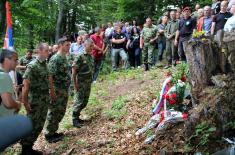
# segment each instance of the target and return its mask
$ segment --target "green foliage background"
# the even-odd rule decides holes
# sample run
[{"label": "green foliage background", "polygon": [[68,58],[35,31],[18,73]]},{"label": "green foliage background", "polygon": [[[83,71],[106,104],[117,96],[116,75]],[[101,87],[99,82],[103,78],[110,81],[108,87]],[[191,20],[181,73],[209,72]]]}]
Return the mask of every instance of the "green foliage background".
[{"label": "green foliage background", "polygon": [[[150,16],[157,20],[162,14],[165,10],[167,5],[184,6],[193,6],[197,3],[204,5],[211,4],[211,0],[194,0],[196,1],[188,0],[64,0],[63,3],[65,9],[64,12],[62,25],[61,30],[61,34],[71,34],[78,31],[81,27],[88,30],[97,25],[103,24],[112,21],[117,21],[122,19],[125,21],[130,21],[134,18],[138,19],[139,24],[143,24],[144,20],[144,17]],[[59,0],[9,0],[11,8],[11,12],[13,21],[13,35],[16,49],[21,53],[28,48],[34,48],[36,44],[40,41],[45,41],[51,44],[55,43],[55,32],[56,24],[58,16],[59,9]],[[2,27],[0,33],[0,45],[3,44],[4,37],[5,33],[5,27]],[[1,0],[0,5],[2,6],[6,0]],[[0,13],[3,17],[4,14],[3,9]]]}]

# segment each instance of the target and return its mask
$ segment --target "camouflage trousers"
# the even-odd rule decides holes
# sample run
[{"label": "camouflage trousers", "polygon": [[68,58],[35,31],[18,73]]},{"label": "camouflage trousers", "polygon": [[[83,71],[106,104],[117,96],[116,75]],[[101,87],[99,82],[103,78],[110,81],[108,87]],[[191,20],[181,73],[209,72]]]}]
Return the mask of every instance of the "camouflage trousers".
[{"label": "camouflage trousers", "polygon": [[48,113],[47,114],[47,118],[45,124],[45,135],[49,135],[48,136],[55,134],[59,127],[59,124],[63,117],[64,117],[66,110],[68,99],[68,89],[61,88],[63,89],[56,88],[55,92],[56,94],[56,101],[54,103],[49,105]]},{"label": "camouflage trousers", "polygon": [[142,53],[143,60],[144,64],[148,64],[152,65],[153,63],[153,55],[155,46],[150,44],[146,44],[148,45],[144,45]]},{"label": "camouflage trousers", "polygon": [[29,114],[27,116],[31,119],[33,127],[32,133],[27,137],[21,140],[21,145],[25,147],[29,146],[33,146],[34,143],[37,139],[39,135],[43,129],[45,122],[47,114],[48,109],[48,105],[50,104],[49,94],[48,93],[48,98],[45,98],[45,96],[37,97],[37,102],[36,100],[35,102],[36,98],[31,102],[30,101],[31,110]]},{"label": "camouflage trousers", "polygon": [[89,98],[91,89],[91,85],[92,81],[92,78],[87,78],[90,79],[91,79],[91,80],[79,80],[77,81],[82,81],[82,82],[78,84],[78,91],[74,96],[74,106],[72,115],[72,119],[75,120],[79,118],[81,112],[87,105]]}]

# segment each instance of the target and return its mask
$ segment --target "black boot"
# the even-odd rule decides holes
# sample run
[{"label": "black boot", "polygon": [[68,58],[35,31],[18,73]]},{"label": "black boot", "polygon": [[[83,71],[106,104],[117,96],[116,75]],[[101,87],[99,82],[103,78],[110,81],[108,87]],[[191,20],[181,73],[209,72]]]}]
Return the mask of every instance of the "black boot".
[{"label": "black boot", "polygon": [[81,124],[85,124],[86,120],[85,120],[78,118],[79,123]]},{"label": "black boot", "polygon": [[43,155],[43,152],[35,150],[32,149],[32,146],[22,146],[22,150],[21,155]]},{"label": "black boot", "polygon": [[52,135],[45,135],[45,139],[50,143],[55,143],[63,139],[64,136],[63,133],[56,133]]},{"label": "black boot", "polygon": [[83,125],[84,124],[80,122],[79,119],[75,119],[74,121],[73,119],[73,126],[79,128],[81,128]]},{"label": "black boot", "polygon": [[144,64],[144,70],[147,71],[149,70],[149,65],[148,64]]}]

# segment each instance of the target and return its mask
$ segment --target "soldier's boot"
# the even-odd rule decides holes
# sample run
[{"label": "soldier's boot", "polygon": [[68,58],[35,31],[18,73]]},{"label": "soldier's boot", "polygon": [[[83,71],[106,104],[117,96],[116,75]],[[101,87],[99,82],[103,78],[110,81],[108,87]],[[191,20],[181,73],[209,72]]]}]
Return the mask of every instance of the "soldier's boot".
[{"label": "soldier's boot", "polygon": [[84,125],[83,124],[80,120],[79,122],[79,119],[74,119],[73,122],[73,126],[79,128],[80,128]]},{"label": "soldier's boot", "polygon": [[21,155],[43,155],[43,152],[42,151],[34,150],[33,151],[32,146],[22,146],[22,150]]},{"label": "soldier's boot", "polygon": [[45,135],[45,139],[50,143],[55,143],[63,139],[64,135],[63,133],[56,133],[52,135]]},{"label": "soldier's boot", "polygon": [[149,65],[148,64],[144,64],[144,71],[148,71],[149,69]]},{"label": "soldier's boot", "polygon": [[87,121],[79,118],[78,117],[78,121],[82,124],[85,124],[86,122]]}]

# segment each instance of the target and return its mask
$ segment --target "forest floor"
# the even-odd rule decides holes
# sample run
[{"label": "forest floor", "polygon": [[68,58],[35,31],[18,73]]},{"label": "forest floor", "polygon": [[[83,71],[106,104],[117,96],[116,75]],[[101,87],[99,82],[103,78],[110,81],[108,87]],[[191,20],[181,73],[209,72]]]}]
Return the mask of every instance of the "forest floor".
[{"label": "forest floor", "polygon": [[[134,69],[127,71],[119,71],[106,75],[102,75],[97,83],[92,85],[92,90],[89,102],[86,108],[82,113],[82,118],[87,120],[87,123],[81,128],[74,128],[72,125],[71,114],[73,105],[72,98],[69,99],[66,114],[60,124],[59,132],[63,132],[65,136],[63,140],[56,143],[51,144],[45,141],[43,134],[41,134],[34,146],[35,149],[42,150],[47,154],[129,154],[158,154],[159,149],[170,148],[171,151],[175,150],[180,151],[176,148],[183,148],[184,144],[184,138],[180,132],[183,124],[179,124],[174,131],[170,131],[159,137],[151,145],[143,144],[144,140],[149,133],[143,136],[136,137],[134,133],[148,121],[152,114],[152,101],[160,90],[166,74],[167,70],[156,68],[144,74],[143,69]],[[4,152],[4,154],[19,154],[21,150],[20,144],[16,144]]]}]

